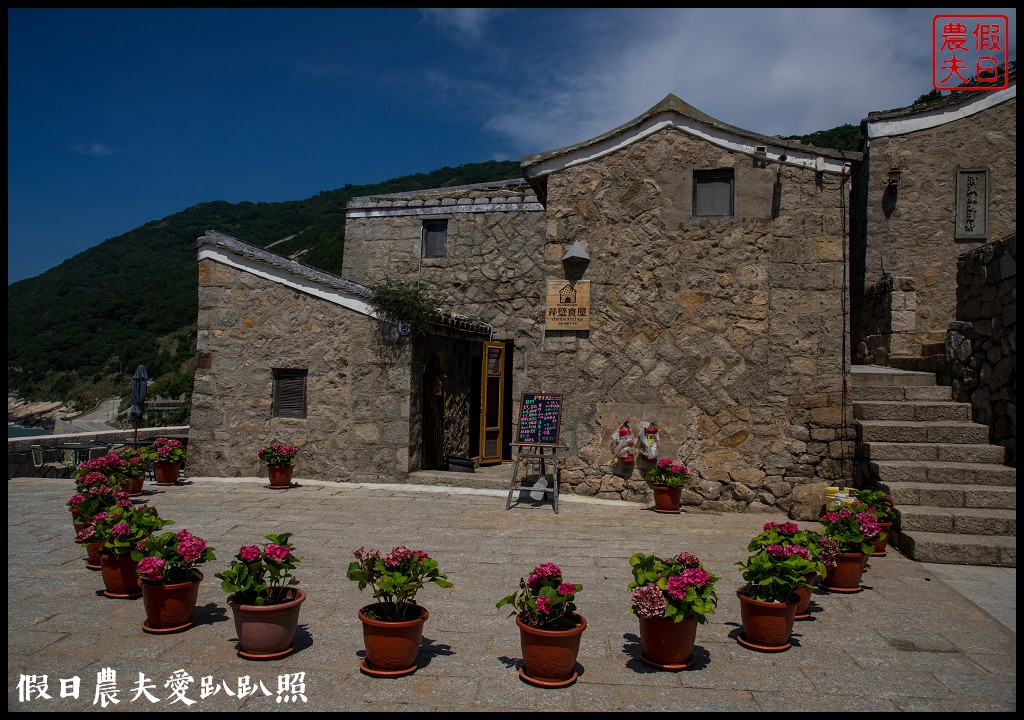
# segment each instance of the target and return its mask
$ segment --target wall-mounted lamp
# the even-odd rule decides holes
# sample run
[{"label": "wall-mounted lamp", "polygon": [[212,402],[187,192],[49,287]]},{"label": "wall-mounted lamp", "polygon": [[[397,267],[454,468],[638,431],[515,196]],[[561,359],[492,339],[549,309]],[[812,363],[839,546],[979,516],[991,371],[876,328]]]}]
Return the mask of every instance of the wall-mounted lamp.
[{"label": "wall-mounted lamp", "polygon": [[573,244],[562,258],[562,263],[567,279],[572,280],[576,280],[581,279],[590,262],[590,257],[582,246],[577,240]]},{"label": "wall-mounted lamp", "polygon": [[894,166],[888,171],[887,178],[887,185],[894,188],[899,185],[901,175],[901,171],[898,167]]}]

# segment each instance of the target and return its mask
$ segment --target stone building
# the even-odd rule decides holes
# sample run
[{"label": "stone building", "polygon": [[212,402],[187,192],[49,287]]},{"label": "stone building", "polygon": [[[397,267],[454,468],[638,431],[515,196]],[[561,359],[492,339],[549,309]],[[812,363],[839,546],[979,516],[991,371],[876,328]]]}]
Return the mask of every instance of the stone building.
[{"label": "stone building", "polygon": [[[524,393],[561,394],[562,492],[646,501],[643,462],[622,463],[612,454],[612,439],[622,423],[658,425],[660,455],[687,463],[698,479],[684,490],[683,504],[710,511],[789,510],[797,488],[852,479],[855,435],[848,381],[853,356],[875,362],[903,347],[919,350],[954,317],[957,255],[1015,226],[1015,94],[973,94],[938,103],[957,106],[950,116],[939,108],[874,113],[864,122],[868,153],[843,152],[761,135],[722,123],[671,95],[636,119],[580,144],[522,158],[523,179],[358,198],[347,206],[343,278],[328,275],[211,231],[200,240],[199,350],[189,462],[191,475],[259,475],[256,448],[274,437],[303,445],[298,475],[341,481],[402,480],[418,469],[445,467],[448,457],[472,458],[484,465],[511,460],[519,400]],[[387,280],[419,284],[441,303],[447,314],[423,334],[374,319],[369,288]],[[978,203],[970,230],[955,192],[981,180],[988,190],[983,237],[978,236]],[[980,150],[959,149],[965,137]]]},{"label": "stone building", "polygon": [[936,371],[936,365],[907,362],[907,358],[941,355],[948,324],[956,320],[957,257],[1016,232],[1016,72],[1011,70],[1005,90],[953,93],[931,102],[883,112],[872,112],[861,124],[866,157],[854,180],[856,191],[851,243],[853,340],[857,361]]},{"label": "stone building", "polygon": [[[684,502],[715,511],[787,506],[794,486],[844,477],[843,459],[851,457],[843,381],[848,323],[843,291],[851,168],[862,156],[759,135],[723,123],[670,96],[634,121],[577,145],[523,158],[524,180],[355,199],[347,207],[344,279],[327,277],[213,232],[200,243],[199,364],[193,401],[192,474],[255,474],[255,445],[281,434],[304,441],[301,474],[345,480],[403,475],[447,455],[475,457],[483,464],[507,461],[519,397],[528,391],[563,395],[560,441],[568,458],[561,476],[563,492],[637,500],[649,497],[641,466],[615,461],[609,442],[621,423],[655,422],[660,430],[660,455],[688,463],[698,477]],[[386,361],[367,306],[366,288],[387,278],[422,282],[455,318],[474,318],[440,336],[390,338],[400,352]],[[303,418],[281,417],[273,402],[288,374],[304,377]],[[568,324],[557,303],[566,286],[582,303]],[[441,417],[441,452],[426,453],[428,426]]]}]

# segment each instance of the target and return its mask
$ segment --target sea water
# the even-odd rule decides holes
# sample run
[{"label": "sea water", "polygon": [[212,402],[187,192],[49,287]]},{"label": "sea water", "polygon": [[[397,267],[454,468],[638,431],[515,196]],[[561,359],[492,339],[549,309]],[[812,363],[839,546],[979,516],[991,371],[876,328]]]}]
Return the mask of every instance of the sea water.
[{"label": "sea water", "polygon": [[8,437],[12,438],[51,435],[53,431],[42,427],[25,427],[9,421],[8,428]]}]

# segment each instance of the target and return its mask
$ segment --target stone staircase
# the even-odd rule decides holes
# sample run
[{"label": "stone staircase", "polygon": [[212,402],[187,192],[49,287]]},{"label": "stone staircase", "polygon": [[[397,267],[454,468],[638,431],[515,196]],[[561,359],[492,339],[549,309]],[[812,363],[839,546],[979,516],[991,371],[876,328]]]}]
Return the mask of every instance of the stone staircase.
[{"label": "stone staircase", "polygon": [[951,401],[951,388],[937,385],[933,373],[876,366],[852,366],[850,391],[857,430],[854,478],[856,488],[878,485],[892,496],[898,515],[892,529],[890,543],[909,557],[922,562],[1009,567],[1016,567],[1016,469],[1003,465],[1004,448],[989,444],[989,427],[971,421],[970,404]]}]

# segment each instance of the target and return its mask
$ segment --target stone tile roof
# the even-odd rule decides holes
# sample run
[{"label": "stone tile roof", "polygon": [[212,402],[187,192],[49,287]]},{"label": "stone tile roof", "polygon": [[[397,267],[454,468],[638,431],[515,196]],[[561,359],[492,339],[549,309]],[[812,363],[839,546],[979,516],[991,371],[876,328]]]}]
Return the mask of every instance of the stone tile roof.
[{"label": "stone tile roof", "polygon": [[[869,112],[868,117],[861,121],[862,125],[868,122],[899,118],[922,113],[927,113],[954,107],[976,100],[980,94],[986,94],[999,91],[991,90],[959,91],[958,90],[930,101],[889,110]],[[1008,87],[1015,87],[1016,81],[1016,69],[1012,68],[1007,74],[1008,78]]]},{"label": "stone tile roof", "polygon": [[498,205],[505,209],[519,209],[504,207],[518,205],[523,207],[539,202],[533,189],[523,178],[484,183],[381,194],[353,198],[346,204],[346,213],[353,213],[372,209],[411,210],[429,208],[439,208],[483,211],[496,209]]},{"label": "stone tile roof", "polygon": [[673,94],[669,94],[659,103],[646,112],[626,123],[608,132],[577,144],[524,157],[520,162],[525,170],[548,160],[606,143],[618,136],[626,136],[639,130],[654,118],[664,114],[674,114],[718,132],[759,145],[763,145],[845,161],[862,159],[861,153],[828,148],[823,148],[775,136],[766,136],[730,125],[714,118],[688,104]]},{"label": "stone tile roof", "polygon": [[[302,280],[311,281],[325,288],[353,296],[367,303],[374,297],[372,289],[277,254],[233,237],[209,229],[197,242],[197,249],[212,246]],[[480,320],[461,315],[444,310],[437,320],[439,326],[448,330],[490,337],[492,333],[492,326]]]}]

